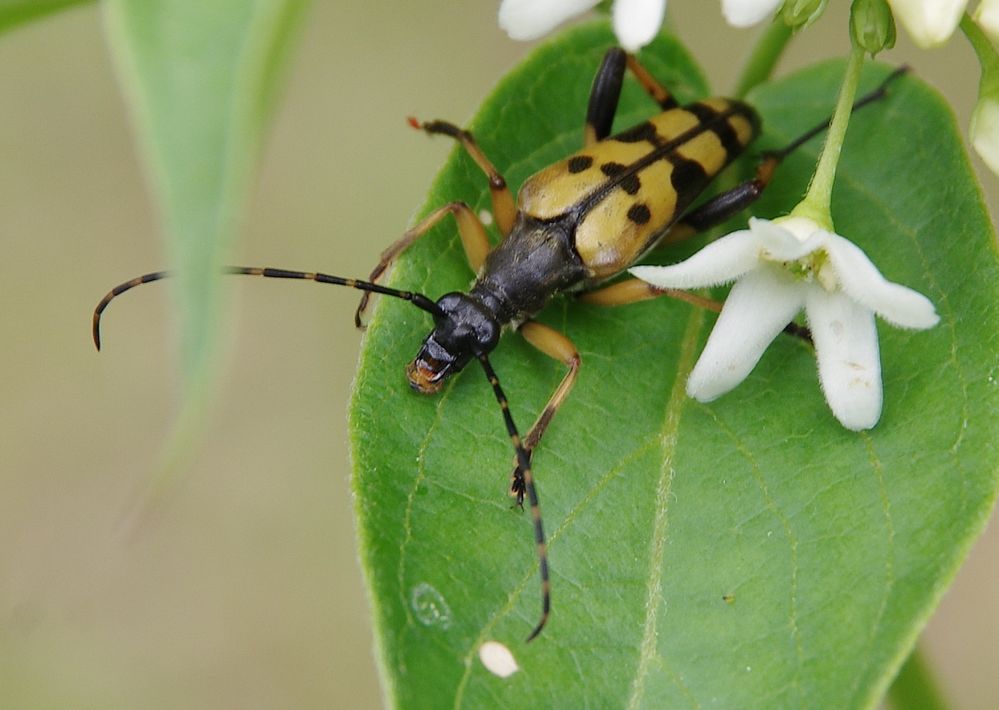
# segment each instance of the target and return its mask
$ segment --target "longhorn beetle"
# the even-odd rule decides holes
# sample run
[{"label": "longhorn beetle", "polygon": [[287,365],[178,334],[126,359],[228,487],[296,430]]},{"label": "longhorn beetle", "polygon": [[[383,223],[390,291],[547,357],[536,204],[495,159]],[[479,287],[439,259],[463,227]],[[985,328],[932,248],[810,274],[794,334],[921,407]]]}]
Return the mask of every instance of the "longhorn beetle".
[{"label": "longhorn beetle", "polygon": [[[521,187],[516,204],[509,187],[469,133],[448,122],[408,120],[414,128],[455,138],[487,176],[495,221],[503,239],[493,248],[481,221],[465,202],[452,202],[433,211],[386,250],[367,281],[319,273],[256,267],[223,267],[223,273],[306,280],[354,288],[364,292],[354,318],[359,328],[371,293],[400,298],[431,314],[435,325],[405,372],[413,390],[432,395],[474,358],[481,364],[498,403],[516,455],[510,491],[521,508],[525,497],[529,500],[540,570],[542,612],[527,641],[539,635],[550,614],[550,582],[545,537],[530,456],[577,379],[581,359],[571,339],[533,318],[556,295],[571,291],[587,302],[612,307],[667,295],[718,311],[720,304],[687,292],[659,289],[634,278],[603,286],[656,246],[682,239],[734,216],[758,197],[785,156],[828,126],[823,122],[778,151],[765,153],[754,177],[694,208],[690,206],[710,182],[759,135],[760,119],[755,110],[741,100],[709,98],[682,106],[634,57],[615,47],[607,52],[593,82],[586,117],[583,149],[531,176]],[[378,280],[404,250],[449,215],[454,216],[467,260],[476,277],[468,292],[451,292],[435,301],[425,295],[379,285]],[[517,330],[535,348],[564,364],[568,370],[523,440],[520,436],[498,378],[488,359],[505,326]],[[630,71],[662,110],[655,117],[610,137],[626,69]],[[134,278],[112,289],[96,306],[92,323],[94,343],[100,349],[100,317],[112,299],[135,286],[165,278],[170,272],[156,272]],[[855,108],[882,97],[885,87],[904,67],[855,104]],[[807,339],[808,331],[792,323],[787,331]]]}]

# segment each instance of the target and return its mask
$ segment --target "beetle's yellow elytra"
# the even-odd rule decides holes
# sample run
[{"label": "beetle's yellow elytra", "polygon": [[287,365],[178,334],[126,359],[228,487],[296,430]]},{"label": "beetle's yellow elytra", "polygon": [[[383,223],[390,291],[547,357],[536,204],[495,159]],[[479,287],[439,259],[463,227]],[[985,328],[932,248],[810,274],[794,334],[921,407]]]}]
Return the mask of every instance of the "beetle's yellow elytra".
[{"label": "beetle's yellow elytra", "polygon": [[601,280],[620,272],[653,246],[704,188],[756,135],[758,123],[755,112],[743,103],[717,98],[667,110],[632,128],[597,143],[535,174],[524,183],[519,195],[520,210],[542,221],[573,214],[577,225],[573,243],[592,279]]}]

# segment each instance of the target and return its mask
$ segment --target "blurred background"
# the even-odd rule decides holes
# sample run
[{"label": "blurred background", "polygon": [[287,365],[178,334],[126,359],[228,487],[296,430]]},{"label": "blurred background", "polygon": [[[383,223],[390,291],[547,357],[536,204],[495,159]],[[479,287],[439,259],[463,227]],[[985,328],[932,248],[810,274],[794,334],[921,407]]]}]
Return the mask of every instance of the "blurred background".
[{"label": "blurred background", "polygon": [[[152,471],[176,410],[178,382],[166,288],[147,286],[112,306],[105,328],[105,351],[97,356],[89,337],[90,310],[110,287],[132,276],[165,266],[155,217],[104,41],[99,7],[90,4],[0,36],[0,333],[0,705],[23,707],[376,707],[381,704],[366,603],[354,546],[345,410],[361,336],[351,326],[356,296],[348,291],[247,279],[237,284],[224,338],[230,350],[218,401],[190,472],[137,527],[124,524]],[[496,2],[317,2],[305,23],[232,262],[367,275],[379,252],[404,229],[452,143],[426,138],[405,127],[406,115],[466,121],[497,79],[529,50],[496,28]],[[975,548],[924,636],[927,653],[956,708],[989,708],[999,696],[999,533],[994,525]],[[733,31],[722,23],[717,2],[671,1],[671,20],[721,93],[730,88],[755,31]],[[941,51],[915,51],[900,29],[898,49],[883,56],[890,63],[908,62],[955,103],[963,130],[975,101],[978,71],[972,51],[959,36]],[[846,53],[845,2],[834,6],[779,68],[782,74],[812,59]],[[999,181],[976,163],[993,207]],[[407,353],[384,353],[400,363],[400,384]]]}]

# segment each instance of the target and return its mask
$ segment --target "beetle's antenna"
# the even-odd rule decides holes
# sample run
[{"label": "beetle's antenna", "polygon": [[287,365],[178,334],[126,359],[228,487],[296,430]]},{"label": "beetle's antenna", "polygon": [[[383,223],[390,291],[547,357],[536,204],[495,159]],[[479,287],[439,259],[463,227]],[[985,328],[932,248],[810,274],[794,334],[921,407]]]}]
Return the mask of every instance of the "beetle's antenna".
[{"label": "beetle's antenna", "polygon": [[547,550],[538,497],[530,464],[530,458],[525,448],[509,410],[508,401],[501,387],[497,376],[490,363],[486,354],[476,354],[491,385],[496,398],[501,408],[507,430],[516,453],[518,466],[523,475],[526,491],[533,520],[535,539],[540,572],[542,600],[542,611],[539,621],[528,637],[528,643],[540,634],[548,619],[550,611],[550,585]]},{"label": "beetle's antenna", "polygon": [[[372,282],[315,272],[307,272],[261,267],[226,266],[222,268],[222,273],[227,274],[260,276],[274,278],[309,280],[320,283],[344,286],[368,292],[391,296],[408,301],[419,308],[436,316],[442,316],[441,311],[433,301],[422,294],[390,288]],[[173,272],[159,271],[136,277],[115,287],[103,297],[97,305],[93,315],[92,332],[95,345],[99,351],[101,347],[100,322],[102,314],[112,300],[123,293],[139,285],[160,280],[171,276]]]},{"label": "beetle's antenna", "polygon": [[[871,103],[882,99],[887,93],[887,86],[910,70],[909,65],[902,65],[893,71],[873,90],[863,96],[853,104],[852,111],[856,111]],[[827,130],[832,121],[831,117],[796,138],[790,143],[777,150],[768,152],[767,156],[781,160],[809,140],[823,131]]]}]

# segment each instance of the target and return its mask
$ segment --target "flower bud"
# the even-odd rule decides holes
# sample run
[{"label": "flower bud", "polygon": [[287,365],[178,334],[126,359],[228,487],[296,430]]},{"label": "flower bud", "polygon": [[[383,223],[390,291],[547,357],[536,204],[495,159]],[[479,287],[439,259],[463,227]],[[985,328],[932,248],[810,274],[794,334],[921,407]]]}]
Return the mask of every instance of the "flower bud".
[{"label": "flower bud", "polygon": [[781,13],[784,21],[788,26],[797,29],[802,29],[808,26],[818,19],[825,10],[828,0],[786,0]]},{"label": "flower bud", "polygon": [[854,0],[851,10],[850,24],[851,28],[851,37],[854,45],[873,55],[885,49],[894,47],[896,35],[893,16],[885,0]]}]

